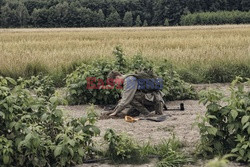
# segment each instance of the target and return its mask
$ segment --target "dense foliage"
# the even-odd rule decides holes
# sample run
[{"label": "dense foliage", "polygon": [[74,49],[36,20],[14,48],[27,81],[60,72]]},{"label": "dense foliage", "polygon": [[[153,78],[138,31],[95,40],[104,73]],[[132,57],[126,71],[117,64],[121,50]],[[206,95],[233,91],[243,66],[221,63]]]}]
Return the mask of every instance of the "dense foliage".
[{"label": "dense foliage", "polygon": [[183,25],[206,25],[225,24],[237,24],[250,23],[250,12],[232,11],[221,11],[217,12],[211,12],[197,13],[185,15],[181,17],[181,21],[180,24]]},{"label": "dense foliage", "polygon": [[[92,159],[98,156],[102,156],[116,163],[146,163],[152,154],[160,159],[158,166],[180,165],[190,161],[188,158],[179,152],[180,142],[174,138],[167,140],[160,144],[153,146],[149,144],[140,145],[125,134],[116,134],[111,128],[105,133],[104,138],[108,145],[107,150],[102,151],[94,146],[93,137],[100,134],[100,130],[94,125],[97,119],[93,106],[89,110],[84,117],[73,119],[65,119],[63,116],[63,111],[57,108],[62,99],[55,97],[53,93],[50,97],[46,96],[46,92],[42,94],[35,90],[45,85],[51,87],[48,77],[37,76],[33,77],[29,80],[19,79],[18,82],[10,78],[0,77],[0,131],[0,165],[7,166],[36,166],[40,167],[45,166],[74,166],[82,163],[86,160]],[[41,79],[40,83],[37,78]]]},{"label": "dense foliage", "polygon": [[[67,77],[66,83],[68,90],[68,100],[70,104],[84,104],[88,103],[101,104],[112,104],[116,102],[120,97],[120,90],[118,89],[101,89],[104,87],[101,85],[106,79],[108,74],[114,67],[115,66],[107,61],[103,60],[102,61],[98,61],[94,62],[90,65],[84,64],[79,67],[72,73]],[[96,77],[96,81],[92,83],[95,84],[99,87],[98,88],[90,89],[87,88],[88,84],[87,79],[89,77]]]},{"label": "dense foliage", "polygon": [[201,143],[199,147],[200,151],[204,156],[217,155],[221,156],[225,154],[231,153],[235,154],[236,160],[244,162],[250,162],[250,91],[244,90],[244,86],[242,82],[242,78],[238,77],[237,79],[232,82],[230,89],[231,94],[229,98],[217,91],[213,90],[207,91],[203,91],[201,94],[201,100],[207,107],[207,111],[204,117],[200,117],[202,121],[197,124],[200,129],[201,137]]},{"label": "dense foliage", "polygon": [[95,154],[92,137],[100,133],[99,129],[94,124],[97,117],[93,110],[89,111],[86,117],[79,118],[66,121],[63,117],[63,112],[59,109],[57,109],[57,105],[61,100],[54,96],[45,98],[45,93],[42,97],[34,92],[31,93],[25,86],[28,82],[22,82],[18,85],[14,79],[0,77],[0,147],[0,164],[7,166],[64,166],[75,165],[81,163],[88,158],[92,158]]},{"label": "dense foliage", "polygon": [[30,79],[26,79],[20,78],[17,80],[18,83],[23,85],[23,87],[33,91],[38,97],[42,97],[46,99],[48,99],[54,95],[55,91],[55,86],[53,80],[48,76],[43,76],[41,73],[40,75],[34,76],[33,75]]},{"label": "dense foliage", "polygon": [[0,0],[1,16],[1,27],[92,27],[115,26],[134,26],[171,25],[176,25],[180,23],[181,16],[186,14],[205,11],[204,12],[210,11],[212,12],[226,10],[230,11],[234,10],[249,11],[250,7],[248,0],[226,0],[220,1],[212,0],[206,1],[208,0],[113,0],[109,1],[103,0],[46,0],[48,1],[40,0]]},{"label": "dense foliage", "polygon": [[196,98],[196,95],[192,86],[181,79],[179,74],[170,67],[168,67],[168,65],[167,61],[164,61],[162,65],[156,68],[155,73],[156,71],[157,76],[161,76],[164,81],[164,87],[162,91],[165,94],[164,99],[167,100],[176,100],[191,99]]},{"label": "dense foliage", "polygon": [[[195,98],[195,94],[190,84],[185,83],[175,71],[169,69],[166,61],[160,66],[155,66],[153,69],[153,63],[145,59],[139,55],[134,56],[132,59],[128,60],[124,58],[124,53],[120,47],[116,47],[114,54],[116,57],[116,61],[100,60],[96,61],[89,65],[85,64],[82,65],[69,75],[68,76],[66,82],[68,90],[68,99],[71,104],[83,104],[87,103],[104,104],[113,104],[117,102],[120,97],[121,88],[120,90],[118,86],[116,89],[106,89],[108,88],[106,80],[109,72],[113,70],[117,70],[124,74],[131,74],[136,71],[149,70],[154,70],[157,75],[162,78],[164,82],[163,93],[165,93],[165,100],[188,99]],[[97,79],[93,83],[97,87],[94,89],[88,89],[88,77],[94,77]]]}]

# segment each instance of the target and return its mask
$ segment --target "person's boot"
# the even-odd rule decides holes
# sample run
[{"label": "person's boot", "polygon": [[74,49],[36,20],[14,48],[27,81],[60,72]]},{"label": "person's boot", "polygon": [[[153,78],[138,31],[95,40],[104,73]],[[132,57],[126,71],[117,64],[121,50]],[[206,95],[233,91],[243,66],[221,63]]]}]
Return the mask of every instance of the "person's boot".
[{"label": "person's boot", "polygon": [[163,115],[163,103],[162,102],[158,102],[157,104],[156,102],[155,109],[155,114],[159,115]]}]

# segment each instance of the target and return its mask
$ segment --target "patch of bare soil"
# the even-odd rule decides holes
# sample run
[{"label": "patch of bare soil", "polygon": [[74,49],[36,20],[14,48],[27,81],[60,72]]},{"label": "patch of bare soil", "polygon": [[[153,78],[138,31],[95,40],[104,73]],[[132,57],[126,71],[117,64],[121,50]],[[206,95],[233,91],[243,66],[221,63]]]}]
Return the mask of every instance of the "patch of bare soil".
[{"label": "patch of bare soil", "polygon": [[[185,104],[185,111],[164,111],[164,115],[167,115],[167,119],[162,122],[153,122],[145,120],[139,120],[138,122],[132,123],[125,122],[125,119],[107,119],[99,120],[96,125],[100,128],[101,132],[100,137],[96,138],[96,142],[99,144],[103,143],[103,136],[106,130],[110,128],[114,129],[116,132],[121,133],[125,132],[126,133],[140,143],[149,142],[153,144],[159,143],[159,142],[172,136],[173,132],[185,146],[183,151],[187,152],[191,154],[194,150],[197,143],[199,143],[199,139],[200,137],[198,128],[192,126],[195,122],[196,119],[199,114],[203,115],[207,109],[201,104],[199,104],[198,100],[184,100],[182,101],[175,101],[167,102],[168,108],[175,108],[179,107],[180,102]],[[77,106],[62,106],[63,109],[68,110],[67,115],[74,117],[78,117],[83,116],[86,112],[88,105],[81,105]],[[229,92],[228,90],[229,84],[200,84],[194,86],[197,91],[204,89],[212,88],[216,88],[228,94]],[[98,163],[94,164],[85,164],[78,166],[80,167],[99,166],[104,167],[111,166],[115,166],[117,165],[103,164]],[[200,160],[194,165],[185,165],[188,166],[194,166],[192,167],[204,166],[205,161]],[[146,166],[151,167],[155,166],[155,160],[148,164],[139,165],[135,165],[139,167]],[[99,114],[105,112],[103,108],[96,106],[96,110]],[[239,164],[231,163],[229,166],[232,167],[237,167],[241,165]],[[134,165],[118,165],[123,167],[132,166],[136,166]]]}]

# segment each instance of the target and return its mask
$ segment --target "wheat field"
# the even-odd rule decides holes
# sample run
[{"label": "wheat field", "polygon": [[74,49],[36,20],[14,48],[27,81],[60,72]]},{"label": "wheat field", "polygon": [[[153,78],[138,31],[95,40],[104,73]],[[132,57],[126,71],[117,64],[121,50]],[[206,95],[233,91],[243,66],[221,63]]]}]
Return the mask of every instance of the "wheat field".
[{"label": "wheat field", "polygon": [[37,63],[41,64],[51,73],[55,72],[62,67],[66,67],[73,62],[86,61],[90,61],[99,58],[104,58],[113,59],[112,52],[115,46],[121,45],[127,57],[132,56],[139,53],[148,58],[156,62],[162,62],[163,59],[167,59],[177,67],[189,70],[193,65],[204,66],[208,66],[214,63],[222,62],[237,63],[245,63],[250,64],[250,25],[224,25],[222,26],[201,26],[179,27],[156,27],[134,28],[66,28],[44,29],[0,29],[0,73],[7,75],[9,73],[22,76],[25,69],[28,64]]}]

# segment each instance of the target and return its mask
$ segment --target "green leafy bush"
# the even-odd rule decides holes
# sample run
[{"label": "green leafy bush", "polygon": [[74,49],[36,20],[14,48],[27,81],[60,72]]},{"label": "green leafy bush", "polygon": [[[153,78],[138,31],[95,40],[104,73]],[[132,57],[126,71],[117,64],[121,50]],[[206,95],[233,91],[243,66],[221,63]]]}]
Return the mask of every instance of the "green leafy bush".
[{"label": "green leafy bush", "polygon": [[[113,104],[117,102],[117,101],[120,97],[120,90],[118,89],[104,89],[101,85],[102,83],[106,85],[106,83],[101,81],[105,81],[107,77],[108,73],[114,69],[114,65],[111,63],[107,61],[103,60],[98,60],[100,61],[96,61],[89,65],[85,64],[83,64],[74,71],[74,72],[67,76],[66,84],[68,89],[68,100],[70,104],[82,104],[86,103],[103,104]],[[92,89],[93,88],[87,89],[87,79],[90,77],[94,77],[97,79],[93,83],[98,86],[98,88]]]},{"label": "green leafy bush", "polygon": [[32,76],[30,79],[26,79],[20,78],[18,80],[18,84],[22,85],[23,87],[33,91],[37,96],[42,97],[47,97],[49,98],[53,96],[55,92],[55,86],[53,80],[48,76],[44,76],[41,74],[40,74],[36,76]]},{"label": "green leafy bush", "polygon": [[[250,97],[250,92],[244,90],[243,79],[239,77],[233,81],[230,87],[230,91],[231,93],[230,97],[227,97],[221,93],[215,90],[203,91],[200,96],[200,101],[207,107],[207,111],[204,117],[200,117],[201,121],[197,123],[200,130],[201,138],[201,143],[198,148],[201,153],[205,156],[215,155],[219,155],[221,156],[225,154],[232,153],[236,155],[236,160],[250,163]],[[248,85],[250,82],[248,80]]]},{"label": "green leafy bush", "polygon": [[130,138],[127,135],[123,134],[116,134],[112,129],[108,129],[105,134],[104,136],[105,142],[106,140],[109,144],[107,152],[107,156],[114,162],[118,162],[119,163],[123,162],[128,163],[140,162],[143,159],[140,153],[140,148],[138,144],[137,144]]},{"label": "green leafy bush", "polygon": [[94,125],[97,117],[93,110],[89,111],[86,117],[84,117],[67,121],[63,118],[63,114],[61,110],[57,109],[57,105],[61,100],[53,96],[49,98],[49,97],[45,95],[41,96],[31,93],[28,89],[24,89],[23,84],[17,85],[16,81],[10,78],[6,78],[0,77],[0,159],[0,164],[4,164],[6,166],[66,166],[75,165],[81,163],[85,160],[94,156],[96,152],[93,144],[92,137],[100,133],[99,129]]},{"label": "green leafy bush", "polygon": [[[83,104],[87,103],[102,104],[113,104],[117,102],[120,97],[121,90],[117,89],[102,89],[104,86],[97,86],[103,84],[105,85],[108,83],[97,81],[100,79],[106,81],[108,73],[113,70],[118,70],[124,74],[130,74],[136,71],[147,70],[151,69],[160,77],[162,77],[164,81],[164,87],[163,92],[166,94],[165,99],[168,100],[185,99],[196,98],[195,94],[190,84],[185,83],[175,71],[169,69],[169,63],[166,62],[159,66],[154,66],[154,64],[141,56],[137,55],[128,60],[124,59],[124,53],[120,47],[116,47],[114,53],[117,59],[114,61],[101,60],[95,61],[89,64],[83,64],[74,71],[74,72],[67,76],[66,83],[68,91],[68,99],[71,104]],[[87,89],[88,84],[86,80],[90,77],[96,77],[96,81],[92,82],[99,88],[95,89]]]},{"label": "green leafy bush", "polygon": [[139,54],[134,56],[130,59],[129,64],[131,65],[127,66],[128,71],[132,73],[133,72],[138,71],[149,70],[153,70],[153,62],[150,61],[142,57],[143,56]]},{"label": "green leafy bush", "polygon": [[164,64],[161,65],[155,69],[156,74],[163,79],[164,83],[163,93],[165,94],[164,99],[167,100],[175,100],[188,99],[192,99],[196,98],[196,95],[194,90],[192,86],[182,80],[177,72],[168,67],[168,64],[165,60]]}]

